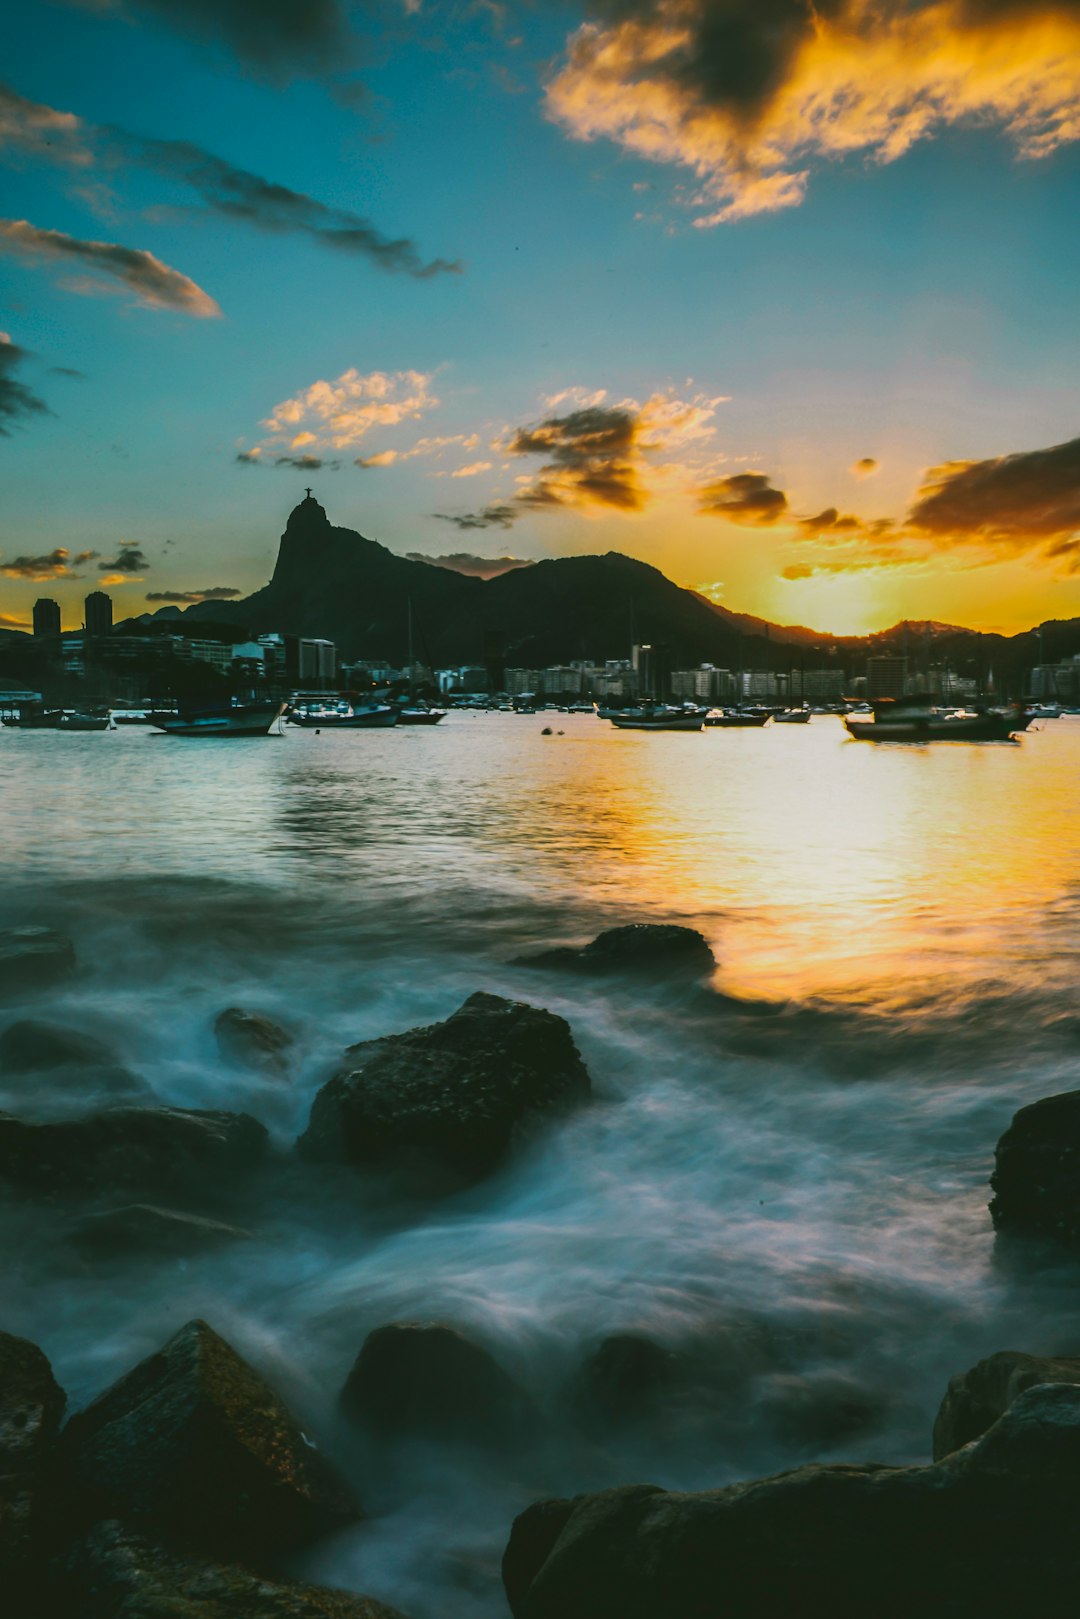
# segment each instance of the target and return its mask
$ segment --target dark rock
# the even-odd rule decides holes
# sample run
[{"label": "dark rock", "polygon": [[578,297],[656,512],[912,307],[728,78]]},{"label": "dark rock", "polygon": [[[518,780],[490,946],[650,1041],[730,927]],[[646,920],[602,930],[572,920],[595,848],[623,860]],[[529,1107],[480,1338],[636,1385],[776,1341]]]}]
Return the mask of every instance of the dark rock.
[{"label": "dark rock", "polygon": [[237,1178],[257,1168],[267,1157],[268,1137],[265,1128],[250,1115],[181,1109],[117,1107],[80,1118],[46,1123],[29,1123],[0,1113],[0,1180],[21,1190],[59,1196],[160,1196],[163,1192],[197,1188],[202,1196],[232,1191]]},{"label": "dark rock", "polygon": [[209,1218],[149,1204],[130,1204],[86,1215],[74,1222],[68,1240],[88,1257],[123,1255],[181,1256],[216,1248],[231,1242],[251,1238],[249,1231]]},{"label": "dark rock", "polygon": [[938,1460],[978,1438],[1004,1414],[1020,1394],[1030,1388],[1047,1383],[1080,1384],[1080,1358],[1038,1357],[1016,1351],[1002,1351],[982,1360],[969,1370],[952,1378],[936,1418],[933,1431],[933,1456]]},{"label": "dark rock", "polygon": [[1048,1097],[1019,1110],[997,1145],[991,1184],[995,1194],[989,1206],[996,1227],[1045,1235],[1073,1244],[1080,1242],[1080,1090]]},{"label": "dark rock", "polygon": [[0,1034],[0,1088],[10,1096],[28,1097],[55,1113],[66,1097],[77,1103],[95,1095],[132,1101],[151,1099],[152,1093],[146,1082],[115,1061],[113,1052],[99,1040],[64,1027],[35,1020],[20,1020]]},{"label": "dark rock", "polygon": [[102,1041],[66,1027],[32,1019],[25,1019],[12,1024],[0,1034],[0,1071],[23,1074],[72,1065],[99,1065],[113,1063],[115,1055]]},{"label": "dark rock", "polygon": [[366,1339],[342,1391],[342,1405],[347,1414],[379,1438],[407,1436],[433,1440],[488,1445],[520,1438],[534,1416],[526,1396],[487,1351],[447,1324],[423,1322],[397,1322],[375,1329]]},{"label": "dark rock", "polygon": [[646,1336],[626,1333],[608,1336],[587,1357],[582,1367],[575,1392],[575,1403],[585,1423],[619,1423],[647,1415],[661,1393],[670,1386],[675,1366],[675,1356]]},{"label": "dark rock", "polygon": [[493,1168],[523,1124],[541,1113],[564,1109],[588,1096],[591,1082],[565,1020],[545,1010],[481,993],[472,995],[447,1021],[349,1048],[356,1065],[332,1078],[316,1095],[308,1129],[297,1145],[305,1157],[342,1159],[360,1165],[415,1160],[434,1163],[471,1179]]},{"label": "dark rock", "polygon": [[49,928],[38,926],[22,926],[17,928],[0,931],[0,996],[14,994],[54,983],[74,970],[76,963],[75,951],[71,940]]},{"label": "dark rock", "polygon": [[517,958],[515,965],[570,970],[597,974],[614,973],[646,974],[652,977],[687,976],[698,978],[711,973],[717,966],[710,946],[699,931],[678,925],[637,923],[605,930],[589,944],[580,948],[564,946]]},{"label": "dark rock", "polygon": [[54,1591],[66,1619],[198,1619],[404,1619],[400,1613],[375,1599],[278,1577],[270,1579],[242,1567],[198,1560],[144,1539],[119,1522],[99,1523],[85,1538],[70,1548],[55,1569]]},{"label": "dark rock", "polygon": [[293,1044],[293,1037],[281,1027],[265,1016],[232,1007],[220,1013],[215,1020],[214,1029],[220,1049],[226,1057],[239,1062],[266,1069],[280,1075],[287,1071],[289,1051]]},{"label": "dark rock", "polygon": [[32,1342],[0,1332],[0,1589],[10,1602],[13,1590],[20,1590],[40,1550],[48,1524],[42,1494],[65,1403],[65,1395],[56,1382],[46,1355]]},{"label": "dark rock", "polygon": [[228,1555],[257,1556],[303,1543],[355,1519],[360,1512],[343,1478],[307,1437],[269,1385],[206,1323],[196,1319],[69,1421],[61,1443],[73,1505],[89,1519],[114,1516],[133,1520],[157,1536]]},{"label": "dark rock", "polygon": [[652,1485],[637,1485],[531,1508],[515,1523],[504,1561],[504,1579],[515,1619],[766,1619],[788,1614],[834,1619],[947,1619],[1039,1613],[1041,1619],[1063,1619],[1075,1613],[1080,1547],[1075,1531],[1075,1503],[1080,1485],[1080,1388],[1057,1384],[1029,1388],[975,1444],[927,1467],[811,1466],[770,1478],[697,1494],[670,1493]]},{"label": "dark rock", "polygon": [[836,1447],[881,1425],[888,1404],[878,1392],[839,1372],[805,1374],[776,1373],[765,1379],[759,1393],[763,1415],[773,1430],[787,1445],[815,1452]]}]

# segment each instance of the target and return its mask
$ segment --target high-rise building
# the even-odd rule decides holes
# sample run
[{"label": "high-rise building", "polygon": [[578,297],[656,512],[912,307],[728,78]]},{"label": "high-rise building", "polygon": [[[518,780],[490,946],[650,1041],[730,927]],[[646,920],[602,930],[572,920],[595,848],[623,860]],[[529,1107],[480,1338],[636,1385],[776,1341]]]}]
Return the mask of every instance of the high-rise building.
[{"label": "high-rise building", "polygon": [[111,597],[104,592],[96,591],[89,594],[85,599],[84,606],[86,635],[89,639],[106,637],[111,634],[113,619],[113,606]]},{"label": "high-rise building", "polygon": [[907,658],[899,656],[868,657],[866,667],[866,695],[869,700],[903,697],[906,693],[907,679]]},{"label": "high-rise building", "polygon": [[33,610],[33,634],[36,639],[59,639],[61,632],[61,615],[58,603],[54,599],[42,598],[35,602]]}]

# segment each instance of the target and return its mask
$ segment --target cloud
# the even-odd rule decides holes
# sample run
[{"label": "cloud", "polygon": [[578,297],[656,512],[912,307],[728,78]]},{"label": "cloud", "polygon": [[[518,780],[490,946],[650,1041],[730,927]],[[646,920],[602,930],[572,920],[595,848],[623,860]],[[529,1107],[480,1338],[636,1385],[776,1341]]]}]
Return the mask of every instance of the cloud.
[{"label": "cloud", "polygon": [[[375,428],[392,426],[419,418],[440,403],[431,391],[434,375],[415,371],[361,373],[352,367],[333,380],[318,380],[277,405],[262,424],[269,436],[260,447],[240,452],[237,459],[250,464],[265,451],[278,450],[278,464],[315,465],[310,457],[294,459],[287,452],[300,434],[321,453],[355,447]],[[358,464],[389,464],[369,457]]]},{"label": "cloud", "polygon": [[121,541],[115,559],[98,562],[99,571],[125,576],[142,572],[148,569],[150,565],[145,553],[136,545]]},{"label": "cloud", "polygon": [[450,473],[451,477],[457,479],[472,477],[487,471],[491,470],[493,464],[489,461],[478,461],[459,468]]},{"label": "cloud", "polygon": [[149,602],[176,604],[196,604],[208,601],[228,600],[239,597],[243,594],[239,588],[216,586],[200,590],[182,591],[166,589],[147,593],[145,599]]},{"label": "cloud", "polygon": [[607,139],[648,160],[679,165],[697,176],[697,225],[712,226],[801,204],[815,166],[856,153],[880,164],[896,160],[917,143],[954,124],[995,126],[1008,134],[1022,157],[1035,160],[1080,137],[1080,19],[1071,0],[935,0],[914,6],[905,0],[680,0],[592,0],[593,16],[570,37],[565,58],[546,86],[547,114],[577,140]]},{"label": "cloud", "polygon": [[786,514],[788,507],[787,495],[772,486],[768,475],[756,472],[747,472],[726,476],[707,485],[699,492],[699,509],[703,514],[720,516],[734,523],[755,527],[769,527]]},{"label": "cloud", "polygon": [[44,401],[13,374],[29,356],[29,352],[13,342],[7,334],[0,332],[0,436],[11,437],[12,426],[29,417],[50,413]]},{"label": "cloud", "polygon": [[1019,552],[1041,547],[1050,555],[1070,558],[1072,565],[1080,567],[1080,437],[1049,448],[1012,454],[986,460],[949,462],[928,471],[905,520],[908,528],[937,542],[956,543],[980,542]]},{"label": "cloud", "polygon": [[347,6],[340,0],[128,0],[125,7],[116,0],[68,0],[82,9],[100,12],[132,10],[160,20],[177,31],[227,46],[236,56],[257,73],[278,80],[305,75],[333,74],[352,64],[355,53]]},{"label": "cloud", "polygon": [[375,469],[389,466],[399,459],[399,452],[395,450],[386,450],[368,457],[359,457],[355,458],[354,464],[363,469]]},{"label": "cloud", "polygon": [[26,631],[32,627],[29,622],[4,613],[0,613],[0,629],[7,630]]},{"label": "cloud", "polygon": [[57,547],[49,553],[36,556],[22,555],[5,562],[0,562],[0,573],[13,578],[21,578],[38,582],[55,579],[83,577],[72,569],[72,563],[77,567],[97,558],[98,553],[91,551],[81,551],[73,557],[67,548]]},{"label": "cloud", "polygon": [[312,471],[328,467],[335,471],[340,463],[334,461],[326,462],[320,457],[308,454],[298,456],[282,455],[275,458],[275,466],[289,466],[299,470]]},{"label": "cloud", "polygon": [[201,318],[221,316],[218,304],[191,279],[168,266],[147,251],[104,242],[81,240],[59,231],[37,228],[25,220],[0,219],[0,249],[21,253],[32,258],[66,263],[91,272],[91,279],[66,283],[69,290],[86,293],[107,289],[111,279],[135,293],[138,303],[146,307],[172,310]]},{"label": "cloud", "polygon": [[74,368],[62,366],[51,366],[49,369],[49,374],[76,380],[87,380],[86,373]]},{"label": "cloud", "polygon": [[28,100],[6,84],[0,83],[0,149],[7,148],[36,158],[83,167],[93,163],[93,152],[85,139],[83,122],[77,116]]},{"label": "cloud", "polygon": [[459,552],[437,556],[422,553],[410,552],[405,554],[407,560],[421,562],[466,575],[487,579],[495,577],[507,572],[529,567],[534,565],[531,560],[505,556],[490,558],[464,552]]},{"label": "cloud", "polygon": [[257,446],[247,451],[239,451],[235,457],[235,461],[243,465],[259,465],[261,460],[262,452],[261,447]]},{"label": "cloud", "polygon": [[520,513],[519,505],[507,503],[493,503],[474,513],[460,514],[434,513],[435,518],[450,522],[463,531],[480,530],[493,527],[509,530]]},{"label": "cloud", "polygon": [[864,457],[855,461],[849,469],[852,476],[860,480],[874,476],[880,469],[880,464],[878,460],[872,457]]}]

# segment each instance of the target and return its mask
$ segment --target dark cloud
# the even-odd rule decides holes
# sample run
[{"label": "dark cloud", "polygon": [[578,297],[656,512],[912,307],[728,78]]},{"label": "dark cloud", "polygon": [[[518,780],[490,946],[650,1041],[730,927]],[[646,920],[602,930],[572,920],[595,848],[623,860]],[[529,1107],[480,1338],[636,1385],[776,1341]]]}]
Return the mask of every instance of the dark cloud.
[{"label": "dark cloud", "polygon": [[10,437],[12,425],[32,416],[50,413],[44,401],[13,374],[29,356],[26,350],[0,335],[0,436]]},{"label": "dark cloud", "polygon": [[77,380],[87,380],[86,373],[74,368],[62,366],[51,366],[49,369],[49,374]]},{"label": "dark cloud", "polygon": [[7,630],[26,631],[32,627],[29,622],[4,613],[0,613],[0,629]]},{"label": "dark cloud", "polygon": [[490,504],[478,512],[459,515],[439,513],[432,514],[437,518],[451,523],[463,531],[480,530],[494,527],[510,529],[519,513],[519,507],[513,503]]},{"label": "dark cloud", "polygon": [[82,576],[73,571],[71,564],[79,566],[97,558],[98,553],[91,551],[81,551],[73,557],[66,547],[58,547],[49,553],[36,556],[23,555],[0,563],[0,573],[10,577],[39,581],[64,578],[78,578]]},{"label": "dark cloud", "polygon": [[[226,46],[255,71],[279,79],[318,74],[333,74],[349,66],[354,56],[354,43],[345,0],[127,0],[128,9],[158,18],[179,31]],[[101,10],[100,0],[69,0],[84,9]]]},{"label": "dark cloud", "polygon": [[948,463],[929,470],[907,515],[906,526],[915,532],[945,542],[987,542],[1018,551],[1041,547],[1052,555],[1080,558],[1080,442],[1079,438],[1049,448],[1017,453],[986,460]]},{"label": "dark cloud", "polygon": [[279,467],[286,466],[305,471],[321,470],[325,467],[331,470],[336,470],[341,463],[334,461],[325,461],[319,457],[307,454],[296,456],[283,455],[276,457],[274,465]]},{"label": "dark cloud", "polygon": [[[59,231],[39,228],[24,220],[0,219],[0,250],[16,251],[33,258],[56,261],[121,284],[136,293],[140,303],[157,308],[166,308],[201,318],[218,316],[222,313],[216,302],[191,279],[168,266],[147,251],[109,243],[79,239]],[[77,291],[100,290],[101,282],[96,279],[89,284],[77,283],[70,289]]]},{"label": "dark cloud", "polygon": [[466,575],[485,579],[496,577],[507,572],[532,566],[532,560],[504,556],[492,558],[461,552],[435,556],[422,553],[411,552],[405,554],[408,560],[422,562]]},{"label": "dark cloud", "polygon": [[218,586],[200,590],[185,591],[161,590],[147,593],[145,599],[149,602],[176,604],[196,604],[208,601],[228,600],[239,597],[243,594],[239,588]]},{"label": "dark cloud", "polygon": [[519,504],[538,506],[580,501],[634,511],[643,508],[646,499],[634,463],[638,454],[641,425],[639,412],[628,408],[597,405],[576,410],[564,416],[548,418],[535,427],[516,430],[506,448],[514,455],[542,455],[548,458],[533,489],[517,497]]},{"label": "dark cloud", "polygon": [[142,549],[136,545],[121,542],[116,558],[109,560],[103,560],[98,563],[98,571],[111,573],[134,574],[144,572],[150,567],[149,561]]},{"label": "dark cloud", "polygon": [[850,468],[852,475],[860,479],[872,476],[878,471],[880,464],[876,458],[867,456],[856,460]]},{"label": "dark cloud", "polygon": [[788,506],[787,495],[772,486],[768,475],[754,472],[730,475],[715,481],[704,487],[699,494],[699,509],[703,514],[720,516],[741,525],[759,527],[768,527],[786,514]]},{"label": "dark cloud", "polygon": [[247,465],[258,466],[261,462],[261,455],[253,451],[239,451],[235,457],[235,461],[243,465]]}]

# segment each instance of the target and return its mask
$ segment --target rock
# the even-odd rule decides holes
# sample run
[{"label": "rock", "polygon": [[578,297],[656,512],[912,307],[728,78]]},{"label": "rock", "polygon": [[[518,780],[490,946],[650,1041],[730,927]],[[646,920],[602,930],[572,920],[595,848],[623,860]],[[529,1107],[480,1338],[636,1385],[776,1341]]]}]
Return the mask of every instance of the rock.
[{"label": "rock", "polygon": [[49,1517],[41,1498],[65,1403],[65,1395],[56,1382],[47,1357],[33,1342],[0,1332],[0,1588],[10,1602],[12,1590],[20,1590],[39,1553]]},{"label": "rock", "polygon": [[470,1179],[484,1174],[505,1154],[519,1128],[539,1114],[565,1109],[589,1096],[590,1080],[565,1020],[545,1010],[482,993],[472,995],[447,1021],[349,1048],[355,1065],[332,1078],[315,1097],[308,1129],[297,1144],[302,1154],[312,1158],[335,1158],[362,1165],[417,1162],[436,1165]]},{"label": "rock", "polygon": [[214,1029],[220,1049],[225,1056],[233,1060],[281,1074],[287,1070],[289,1051],[295,1041],[289,1033],[265,1016],[232,1007],[221,1012],[214,1021]]},{"label": "rock", "polygon": [[1080,1485],[1080,1388],[1057,1384],[1029,1388],[977,1442],[935,1464],[921,1467],[809,1466],[771,1478],[695,1494],[678,1494],[645,1484],[533,1506],[515,1522],[504,1560],[504,1582],[515,1619],[770,1619],[775,1615],[805,1615],[815,1619],[912,1619],[997,1619],[1037,1611],[1041,1619],[1063,1619],[1075,1613],[1080,1547],[1075,1531],[1075,1503]]},{"label": "rock", "polygon": [[265,1128],[250,1115],[186,1109],[117,1107],[76,1119],[31,1124],[0,1113],[0,1180],[23,1191],[60,1196],[160,1196],[163,1192],[197,1188],[201,1195],[231,1193],[237,1179],[257,1168],[267,1158],[268,1138]]},{"label": "rock", "polygon": [[405,1619],[397,1610],[368,1597],[276,1577],[270,1579],[238,1566],[197,1560],[147,1540],[116,1521],[105,1521],[69,1550],[56,1568],[54,1591],[65,1615],[77,1619]]},{"label": "rock", "polygon": [[997,1145],[991,1184],[995,1194],[989,1206],[996,1228],[1042,1234],[1075,1245],[1080,1239],[1080,1091],[1071,1091],[1041,1100],[1019,1110]]},{"label": "rock", "polygon": [[153,1095],[146,1082],[115,1061],[114,1055],[103,1042],[65,1027],[35,1020],[20,1020],[0,1034],[0,1088],[9,1095],[30,1096],[37,1102],[57,1101],[67,1095],[82,1099],[101,1094],[122,1099],[148,1099]]},{"label": "rock", "polygon": [[709,944],[697,930],[678,925],[637,923],[605,930],[589,944],[580,948],[564,946],[517,958],[514,965],[571,970],[596,974],[619,973],[642,974],[654,977],[683,976],[701,978],[715,970],[716,962]]},{"label": "rock", "polygon": [[575,1395],[575,1404],[586,1423],[620,1423],[647,1415],[662,1392],[671,1385],[676,1357],[646,1336],[626,1333],[608,1336],[589,1355],[582,1366]]},{"label": "rock", "polygon": [[86,1215],[73,1223],[68,1239],[87,1257],[127,1256],[131,1255],[180,1256],[210,1250],[231,1242],[251,1239],[249,1231],[213,1219],[145,1203],[128,1205]]},{"label": "rock", "polygon": [[75,951],[71,940],[54,930],[40,926],[23,926],[0,931],[0,996],[13,995],[54,983],[74,970],[76,963]]},{"label": "rock", "polygon": [[379,1438],[409,1436],[433,1440],[488,1445],[520,1438],[535,1414],[528,1399],[490,1354],[450,1325],[426,1322],[397,1322],[375,1329],[366,1339],[341,1393],[344,1412]]},{"label": "rock", "polygon": [[1038,1357],[1016,1351],[1002,1351],[982,1360],[969,1370],[951,1379],[934,1424],[933,1435],[933,1456],[938,1460],[978,1438],[1007,1411],[1019,1395],[1028,1389],[1045,1383],[1080,1384],[1080,1358]]},{"label": "rock", "polygon": [[73,1503],[86,1519],[116,1516],[138,1524],[154,1535],[231,1556],[258,1556],[296,1546],[358,1518],[360,1510],[344,1480],[304,1433],[270,1386],[204,1321],[194,1320],[70,1420],[61,1443]]}]

